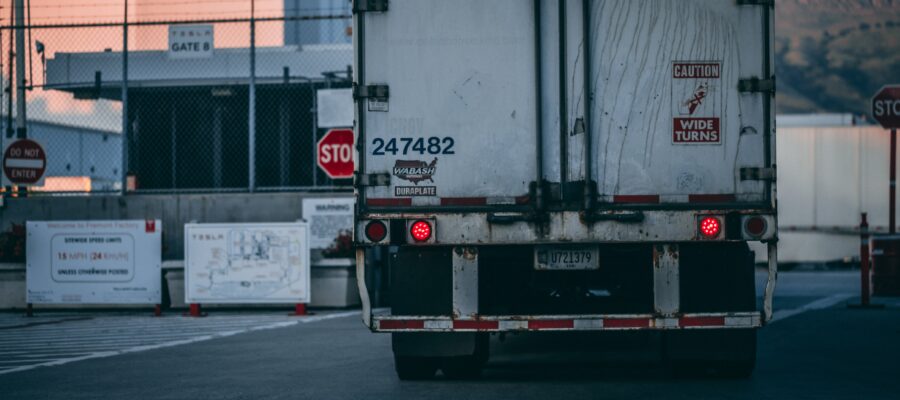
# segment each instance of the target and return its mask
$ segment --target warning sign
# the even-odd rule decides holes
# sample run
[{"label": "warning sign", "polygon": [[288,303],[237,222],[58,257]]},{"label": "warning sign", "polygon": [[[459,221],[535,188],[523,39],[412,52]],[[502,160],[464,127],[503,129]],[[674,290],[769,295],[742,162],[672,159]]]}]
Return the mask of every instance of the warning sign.
[{"label": "warning sign", "polygon": [[721,104],[725,100],[720,97],[721,62],[673,62],[672,86],[673,102],[673,144],[719,144],[723,141],[720,129]]},{"label": "warning sign", "polygon": [[43,182],[43,178],[47,163],[46,154],[42,146],[38,143],[29,139],[19,139],[9,144],[3,152],[2,161],[3,178],[2,182],[4,186],[19,185],[23,186],[28,185],[42,186]]}]

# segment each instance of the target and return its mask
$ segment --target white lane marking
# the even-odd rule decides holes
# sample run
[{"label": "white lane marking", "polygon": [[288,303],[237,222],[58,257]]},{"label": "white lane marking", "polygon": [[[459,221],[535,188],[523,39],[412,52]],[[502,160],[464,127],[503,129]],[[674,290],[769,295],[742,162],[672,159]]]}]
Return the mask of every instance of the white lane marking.
[{"label": "white lane marking", "polygon": [[360,311],[353,311],[317,316],[307,317],[297,320],[274,323],[272,324],[210,334],[187,339],[172,341],[150,345],[138,346],[118,350],[97,352],[82,356],[76,357],[66,358],[35,364],[8,369],[0,370],[0,375],[31,370],[41,367],[57,366],[84,360],[103,358],[132,353],[178,346],[222,338],[255,331],[268,330],[287,327],[297,325],[301,323],[308,323],[359,315]]},{"label": "white lane marking", "polygon": [[[215,320],[206,321],[209,323],[194,323],[190,317],[185,317],[164,321],[159,321],[162,323],[130,323],[120,324],[113,328],[106,327],[108,324],[106,319],[102,322],[89,325],[82,324],[77,327],[67,327],[65,332],[77,333],[78,332],[87,332],[94,333],[99,331],[112,333],[119,332],[126,332],[136,328],[141,329],[142,332],[155,329],[167,329],[171,327],[176,327],[190,329],[195,329],[218,328],[225,326],[241,326],[251,323],[265,323],[273,321],[281,321],[285,318],[253,319],[236,319],[225,322],[221,317]],[[51,328],[41,328],[21,327],[29,330],[27,332],[21,333],[4,333],[0,330],[0,338],[30,337],[45,332],[59,334],[60,331],[57,325]]]},{"label": "white lane marking", "polygon": [[772,320],[768,323],[772,323],[792,317],[809,311],[825,309],[833,306],[854,296],[853,294],[848,294],[836,294],[822,298],[797,308],[785,310],[776,310],[773,315]]}]

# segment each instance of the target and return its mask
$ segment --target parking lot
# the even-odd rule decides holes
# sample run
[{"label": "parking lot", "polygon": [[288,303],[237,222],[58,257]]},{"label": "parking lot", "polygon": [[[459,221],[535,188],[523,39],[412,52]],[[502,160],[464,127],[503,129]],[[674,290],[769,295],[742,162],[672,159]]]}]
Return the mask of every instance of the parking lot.
[{"label": "parking lot", "polygon": [[289,317],[285,311],[243,312],[212,311],[207,318],[185,318],[174,312],[157,319],[146,313],[76,312],[40,312],[33,318],[4,313],[0,325],[0,390],[4,399],[155,398],[181,399],[330,398],[536,398],[680,398],[894,398],[900,386],[896,378],[900,347],[900,300],[875,299],[887,307],[879,310],[848,309],[845,304],[856,301],[858,272],[790,272],[781,274],[774,321],[759,334],[759,360],[756,372],[750,380],[674,377],[661,366],[653,334],[639,338],[573,335],[551,336],[512,335],[492,340],[492,357],[482,379],[475,381],[449,381],[440,376],[429,382],[401,382],[394,375],[389,336],[372,334],[360,322],[356,310],[322,311],[307,317]]}]

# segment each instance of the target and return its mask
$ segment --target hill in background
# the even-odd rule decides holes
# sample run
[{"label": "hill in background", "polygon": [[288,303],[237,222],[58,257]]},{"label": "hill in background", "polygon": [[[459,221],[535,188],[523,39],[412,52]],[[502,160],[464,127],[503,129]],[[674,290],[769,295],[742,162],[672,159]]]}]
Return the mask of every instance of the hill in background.
[{"label": "hill in background", "polygon": [[868,113],[870,97],[885,83],[900,83],[900,0],[776,0],[776,36],[775,45],[778,86],[777,111],[781,113],[836,112]]}]

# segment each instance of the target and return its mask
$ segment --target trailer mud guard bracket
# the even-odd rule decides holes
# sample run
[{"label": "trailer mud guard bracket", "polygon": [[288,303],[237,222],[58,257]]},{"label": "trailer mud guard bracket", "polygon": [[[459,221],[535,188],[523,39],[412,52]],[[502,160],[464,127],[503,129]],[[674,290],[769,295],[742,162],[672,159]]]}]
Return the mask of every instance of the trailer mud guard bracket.
[{"label": "trailer mud guard bracket", "polygon": [[371,329],[375,328],[372,322],[373,318],[372,309],[368,290],[366,285],[365,272],[365,248],[356,248],[356,273],[358,289],[362,306],[362,311],[361,313],[364,324]]},{"label": "trailer mud guard bracket", "polygon": [[678,313],[680,308],[679,258],[679,246],[676,244],[661,244],[653,246],[654,306],[656,313],[667,316],[672,316]]},{"label": "trailer mud guard bracket", "polygon": [[768,275],[765,288],[763,309],[764,314],[763,323],[767,323],[771,321],[773,314],[773,300],[777,279],[777,241],[772,241],[767,243],[768,251]]}]

